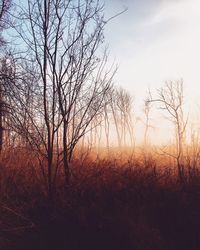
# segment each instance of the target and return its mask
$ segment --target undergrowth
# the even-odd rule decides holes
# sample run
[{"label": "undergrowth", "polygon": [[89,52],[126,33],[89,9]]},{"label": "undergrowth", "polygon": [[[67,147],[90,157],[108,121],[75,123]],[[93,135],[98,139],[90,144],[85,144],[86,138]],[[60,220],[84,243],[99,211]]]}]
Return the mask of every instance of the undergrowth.
[{"label": "undergrowth", "polygon": [[39,169],[31,158],[16,156],[20,160],[3,158],[0,167],[0,250],[7,250],[86,250],[182,250],[200,250],[200,174],[198,170],[187,172],[185,183],[179,184],[174,170],[169,166],[159,168],[159,164],[149,160],[148,164],[143,165],[138,161],[129,161],[122,163],[112,160],[105,160],[95,161],[89,160],[82,164],[77,161],[73,162],[73,169],[70,184],[67,189],[63,189],[62,179],[58,180],[52,201],[47,200],[45,188]]}]

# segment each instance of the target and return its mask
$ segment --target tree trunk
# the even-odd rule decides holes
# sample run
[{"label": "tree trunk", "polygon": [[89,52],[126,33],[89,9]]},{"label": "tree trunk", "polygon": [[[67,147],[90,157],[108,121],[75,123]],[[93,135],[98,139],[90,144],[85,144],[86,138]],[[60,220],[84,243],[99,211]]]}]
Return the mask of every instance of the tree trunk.
[{"label": "tree trunk", "polygon": [[1,154],[3,146],[3,100],[2,87],[0,82],[0,154]]},{"label": "tree trunk", "polygon": [[64,169],[65,181],[65,186],[67,187],[69,184],[69,177],[70,179],[69,170],[69,166],[67,150],[67,127],[66,120],[64,120],[63,125],[63,165]]}]

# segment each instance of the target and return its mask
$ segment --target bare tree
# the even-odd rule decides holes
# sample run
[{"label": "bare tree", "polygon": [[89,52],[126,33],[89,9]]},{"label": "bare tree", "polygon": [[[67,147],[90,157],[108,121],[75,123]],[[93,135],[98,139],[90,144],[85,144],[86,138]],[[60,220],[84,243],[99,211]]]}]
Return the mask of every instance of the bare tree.
[{"label": "bare tree", "polygon": [[[5,84],[7,84],[8,80],[10,77],[10,72],[7,66],[7,59],[3,53],[2,54],[0,60],[0,153],[1,153],[3,145],[3,129],[4,131],[3,124],[5,122],[3,122],[5,114],[5,99],[4,95],[6,94],[5,91]],[[0,51],[5,43],[5,39],[4,41],[2,34],[3,30],[7,28],[8,27],[7,23],[8,19],[8,12],[11,6],[11,0],[1,0],[0,3]]]},{"label": "bare tree", "polygon": [[1,0],[0,3],[0,48],[4,43],[5,42],[2,36],[2,32],[8,25],[7,26],[8,22],[8,12],[11,6],[11,0]]},{"label": "bare tree", "polygon": [[122,148],[122,136],[121,121],[119,117],[119,111],[117,107],[117,91],[116,93],[115,89],[112,89],[110,93],[111,100],[110,104],[112,116],[114,123],[115,128],[117,136],[118,146],[120,151]]},{"label": "bare tree", "polygon": [[176,160],[178,171],[179,180],[182,182],[184,181],[184,174],[183,153],[183,149],[185,138],[185,132],[187,124],[187,119],[185,119],[183,109],[184,100],[183,91],[183,82],[184,81],[180,80],[178,81],[174,81],[166,82],[164,87],[158,90],[157,93],[158,97],[154,99],[150,96],[149,100],[147,100],[147,104],[149,102],[158,102],[160,105],[160,109],[166,111],[168,115],[168,119],[173,122],[175,128],[176,144],[176,154],[170,154],[166,152],[165,153],[175,158]]},{"label": "bare tree", "polygon": [[[99,1],[87,0],[83,1],[59,0],[28,0],[26,5],[20,8],[18,25],[13,25],[23,43],[26,48],[25,59],[29,62],[35,65],[37,86],[37,92],[32,103],[38,95],[40,106],[34,109],[38,114],[33,118],[32,112],[27,112],[30,118],[35,133],[26,132],[31,142],[32,138],[31,135],[37,138],[41,138],[42,145],[46,153],[48,174],[48,185],[49,195],[52,195],[52,179],[54,155],[56,150],[61,150],[63,167],[65,176],[66,183],[69,183],[69,164],[72,158],[75,147],[80,140],[86,133],[92,129],[90,125],[93,119],[101,113],[105,104],[105,97],[110,88],[115,70],[113,72],[112,68],[106,69],[107,61],[107,55],[106,51],[102,54],[99,49],[104,40],[103,34],[103,30],[106,23],[103,16],[103,6]],[[62,145],[57,146],[59,141],[56,137],[62,138]],[[22,105],[26,107],[24,100]]]},{"label": "bare tree", "polygon": [[109,157],[110,151],[110,128],[111,124],[109,120],[110,116],[109,107],[110,102],[109,102],[105,104],[104,109],[104,114],[103,112],[104,116],[103,118],[104,120],[104,128],[106,140],[107,153]]},{"label": "bare tree", "polygon": [[133,146],[134,142],[133,127],[133,113],[132,115],[133,109],[133,100],[130,94],[124,89],[120,88],[121,89],[117,90],[117,105],[120,112],[121,119],[122,125],[123,139],[123,143],[125,147],[127,144],[127,143],[132,146]]},{"label": "bare tree", "polygon": [[121,88],[113,88],[111,92],[110,93],[110,98],[111,100],[109,105],[110,107],[110,111],[112,115],[117,136],[118,144],[120,151],[122,148],[122,146],[127,146],[127,143],[132,146],[134,145],[133,120],[132,109],[133,111],[133,101],[131,97],[127,91]]},{"label": "bare tree", "polygon": [[145,150],[148,148],[149,144],[149,129],[153,127],[151,123],[151,119],[150,115],[152,107],[152,103],[148,100],[152,100],[152,98],[150,90],[148,91],[148,95],[144,102],[143,112],[144,114],[144,128],[145,126],[144,131],[144,146]]}]

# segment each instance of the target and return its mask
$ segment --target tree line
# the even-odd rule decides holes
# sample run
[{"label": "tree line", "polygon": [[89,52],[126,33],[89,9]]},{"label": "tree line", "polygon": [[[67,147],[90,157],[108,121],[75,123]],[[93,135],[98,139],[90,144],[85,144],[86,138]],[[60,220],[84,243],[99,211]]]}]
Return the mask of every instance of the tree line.
[{"label": "tree line", "polygon": [[[116,113],[116,105],[121,112],[121,118],[127,124],[127,115],[129,107],[124,106],[126,101],[129,106],[129,98],[123,90],[114,90],[113,79],[117,67],[108,65],[108,52],[104,45],[104,28],[108,21],[104,16],[104,5],[99,1],[87,0],[83,1],[59,0],[29,0],[23,4],[18,4],[14,1],[2,0],[0,7],[1,49],[0,72],[0,152],[6,149],[22,146],[35,152],[40,160],[44,177],[47,181],[49,197],[53,188],[59,168],[63,169],[66,187],[69,183],[70,177],[70,164],[76,147],[86,134],[95,130],[98,125],[104,121],[108,144],[109,123],[106,110],[111,109],[113,114]],[[114,115],[119,143],[122,139],[122,131],[125,127],[118,128],[118,117]],[[3,33],[8,28],[11,36],[3,38]],[[116,97],[123,102],[116,103]]]},{"label": "tree line", "polygon": [[[134,151],[135,143],[135,120],[132,97],[125,89],[115,86],[113,79],[117,70],[117,66],[108,64],[108,50],[104,45],[104,29],[110,19],[106,19],[104,15],[104,5],[98,0],[28,0],[22,4],[9,0],[0,0],[0,138],[0,154],[5,150],[22,147],[35,153],[39,160],[42,172],[47,188],[49,197],[51,197],[56,183],[58,172],[62,172],[65,179],[65,187],[69,185],[73,159],[76,147],[81,145],[84,147],[101,145],[102,139],[106,146],[108,154],[111,147],[111,138],[114,134],[119,150],[126,146],[131,147]],[[163,153],[176,159],[178,173],[180,180],[184,179],[183,149],[187,122],[183,110],[183,81],[168,82],[157,92],[157,96],[152,97],[151,92],[144,104],[145,125],[144,136],[144,147],[148,148],[148,137],[150,125],[150,113],[153,103],[158,103],[160,108],[167,113],[175,128],[176,148],[175,153],[171,154],[163,149]]]}]

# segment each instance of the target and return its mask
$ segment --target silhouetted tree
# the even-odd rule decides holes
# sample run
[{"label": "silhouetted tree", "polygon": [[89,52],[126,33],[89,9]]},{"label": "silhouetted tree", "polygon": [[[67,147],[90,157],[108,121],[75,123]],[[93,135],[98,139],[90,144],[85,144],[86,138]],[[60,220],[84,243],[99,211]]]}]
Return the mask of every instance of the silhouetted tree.
[{"label": "silhouetted tree", "polygon": [[[7,63],[6,61],[7,59],[3,53],[1,54],[0,63],[0,153],[1,153],[3,145],[3,133],[4,127],[3,127],[5,111],[5,96],[4,98],[5,92],[5,84],[7,83],[10,76],[10,73],[8,68],[7,67]],[[5,30],[8,26],[8,13],[9,9],[11,6],[11,0],[1,0],[0,3],[0,50],[2,50],[2,48],[5,44],[5,40],[4,40],[2,35],[4,28]]]},{"label": "silhouetted tree", "polygon": [[11,0],[0,0],[0,49],[1,47],[4,43],[5,42],[2,36],[2,33],[4,29],[8,27],[8,12],[11,6]]},{"label": "silhouetted tree", "polygon": [[[20,7],[19,15],[19,25],[13,25],[23,43],[26,48],[27,55],[24,59],[34,64],[36,69],[36,76],[37,85],[40,106],[33,110],[37,110],[38,114],[35,119],[31,119],[32,127],[35,127],[35,134],[36,138],[41,138],[46,153],[48,174],[48,183],[49,197],[52,193],[52,181],[54,154],[56,150],[61,150],[63,166],[66,184],[69,182],[69,164],[72,158],[75,147],[82,137],[91,129],[90,125],[93,119],[101,113],[103,109],[106,93],[110,88],[114,71],[111,69],[106,70],[107,60],[107,55],[106,51],[102,55],[98,49],[104,41],[103,31],[106,23],[103,14],[103,6],[99,1],[87,0],[83,1],[59,0],[28,0],[26,5]],[[59,140],[55,137],[60,137],[62,142],[61,147],[56,146]],[[26,133],[31,141],[30,133]],[[42,132],[41,123],[44,129],[44,133]],[[28,115],[32,117],[32,112]]]},{"label": "silhouetted tree", "polygon": [[166,82],[164,87],[158,90],[157,95],[158,97],[154,99],[150,95],[150,99],[146,102],[158,102],[160,105],[160,109],[161,109],[167,112],[169,116],[169,120],[173,122],[175,128],[176,144],[176,155],[173,155],[166,152],[165,153],[175,158],[177,163],[178,173],[179,179],[182,183],[184,180],[184,172],[183,153],[183,149],[185,137],[185,133],[188,119],[185,119],[183,111],[184,100],[183,91],[183,81],[181,80],[179,81],[174,81]]}]

